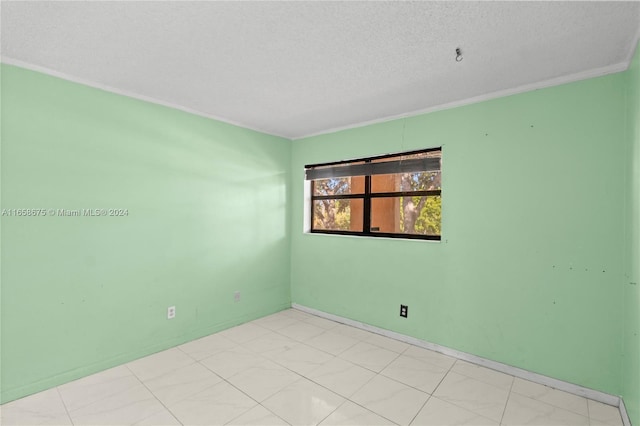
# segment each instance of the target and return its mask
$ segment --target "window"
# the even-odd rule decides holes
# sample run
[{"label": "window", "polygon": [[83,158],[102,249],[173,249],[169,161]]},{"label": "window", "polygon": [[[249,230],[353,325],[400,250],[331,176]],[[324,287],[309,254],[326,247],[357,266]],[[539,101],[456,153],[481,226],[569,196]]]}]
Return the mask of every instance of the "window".
[{"label": "window", "polygon": [[310,233],[320,233],[383,237],[440,240],[441,230],[441,147],[423,150],[345,161],[305,166],[306,180],[310,181],[311,197],[311,214]]}]

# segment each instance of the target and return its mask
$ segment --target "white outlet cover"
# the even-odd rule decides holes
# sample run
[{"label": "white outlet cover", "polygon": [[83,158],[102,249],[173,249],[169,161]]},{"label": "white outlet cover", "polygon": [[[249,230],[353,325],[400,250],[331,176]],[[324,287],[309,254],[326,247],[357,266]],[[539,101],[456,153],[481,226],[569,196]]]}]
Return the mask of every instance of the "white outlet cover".
[{"label": "white outlet cover", "polygon": [[172,307],[168,307],[167,312],[167,319],[171,319],[175,318],[176,313],[176,309],[175,306],[170,306]]}]

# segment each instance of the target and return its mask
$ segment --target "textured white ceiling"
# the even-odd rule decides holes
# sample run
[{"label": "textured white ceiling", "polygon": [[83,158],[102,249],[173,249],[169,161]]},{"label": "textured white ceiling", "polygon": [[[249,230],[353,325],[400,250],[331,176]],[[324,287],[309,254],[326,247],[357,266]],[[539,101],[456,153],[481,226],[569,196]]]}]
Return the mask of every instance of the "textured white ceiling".
[{"label": "textured white ceiling", "polygon": [[[477,99],[625,69],[635,46],[640,26],[640,2],[264,2],[192,2],[188,1],[122,2],[5,2],[1,3],[2,62],[18,64],[130,95],[185,109],[276,135],[295,138]],[[461,48],[465,59],[458,64],[454,59],[456,46]]]}]

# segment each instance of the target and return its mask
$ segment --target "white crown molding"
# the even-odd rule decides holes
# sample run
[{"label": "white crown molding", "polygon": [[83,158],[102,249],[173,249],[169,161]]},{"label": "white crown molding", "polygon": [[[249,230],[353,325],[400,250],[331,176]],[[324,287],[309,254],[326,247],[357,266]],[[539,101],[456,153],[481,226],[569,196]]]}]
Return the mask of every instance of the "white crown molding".
[{"label": "white crown molding", "polygon": [[629,67],[639,46],[640,40],[640,27],[639,27],[635,36],[634,41],[633,43],[632,41],[632,47],[628,53],[626,58],[625,60],[627,64],[627,67]]},{"label": "white crown molding", "polygon": [[609,394],[543,375],[460,351],[447,347],[360,322],[314,309],[297,303],[292,303],[291,308],[299,310],[320,317],[378,334],[400,341],[427,349],[449,356],[527,380],[546,386],[590,399],[612,406],[619,407],[625,426],[631,426],[622,399],[618,396]]},{"label": "white crown molding", "polygon": [[6,56],[1,56],[0,62],[9,65],[11,65],[52,76],[75,83],[138,100],[178,110],[187,113],[253,131],[290,140],[290,137],[278,134],[221,117],[206,113],[201,112],[184,106],[160,100],[125,90],[120,89],[83,79],[45,67],[14,59]]},{"label": "white crown molding", "polygon": [[[400,114],[333,128],[300,136],[291,136],[275,133],[221,117],[199,111],[180,105],[164,101],[83,79],[45,67],[4,56],[0,58],[1,63],[16,66],[108,92],[175,109],[188,113],[261,133],[295,141],[303,139],[400,119],[413,117],[438,111],[446,110],[494,99],[546,88],[588,79],[625,71],[629,66],[636,49],[632,49],[625,61],[609,66],[520,86],[513,88],[492,92],[474,97]],[[640,32],[636,38],[636,45],[640,37]]]},{"label": "white crown molding", "polygon": [[561,85],[588,79],[599,77],[624,71],[629,67],[633,54],[623,62],[608,66],[550,79],[534,83],[527,84],[516,87],[488,93],[474,97],[434,106],[409,112],[386,117],[333,128],[297,137],[292,138],[294,141],[303,139],[371,125],[400,119],[413,117],[438,111],[446,110],[494,99]]},{"label": "white crown molding", "polygon": [[625,426],[632,426],[628,413],[625,406],[623,398],[621,396],[620,401],[619,410],[622,418],[623,424]]}]

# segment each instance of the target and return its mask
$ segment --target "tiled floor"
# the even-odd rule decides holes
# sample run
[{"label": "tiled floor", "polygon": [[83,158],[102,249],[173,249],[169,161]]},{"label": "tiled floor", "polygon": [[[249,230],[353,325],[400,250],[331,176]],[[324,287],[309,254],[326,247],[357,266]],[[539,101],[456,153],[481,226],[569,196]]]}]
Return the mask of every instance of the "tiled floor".
[{"label": "tiled floor", "polygon": [[393,425],[623,425],[617,408],[543,386],[384,337],[293,310],[287,310],[10,403],[1,407],[2,425],[224,425]]}]

